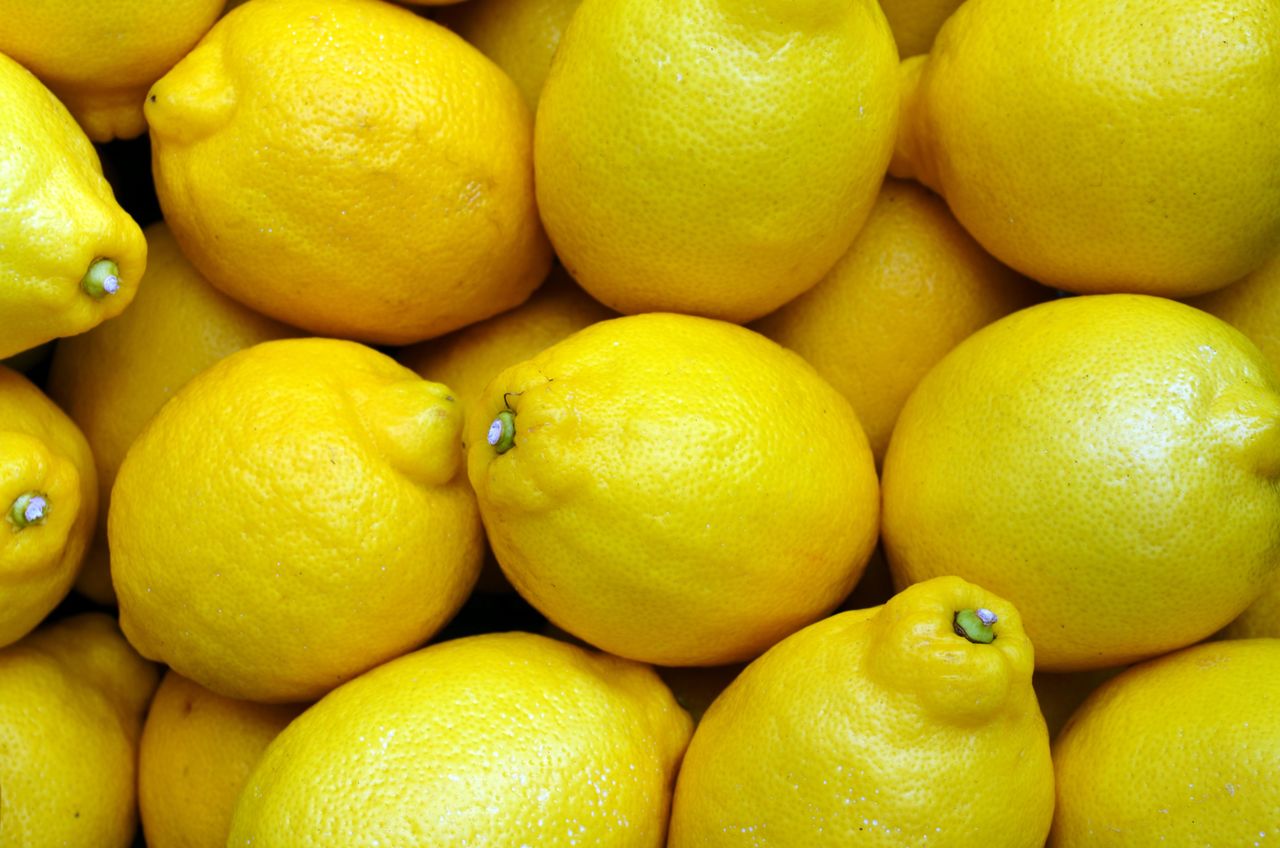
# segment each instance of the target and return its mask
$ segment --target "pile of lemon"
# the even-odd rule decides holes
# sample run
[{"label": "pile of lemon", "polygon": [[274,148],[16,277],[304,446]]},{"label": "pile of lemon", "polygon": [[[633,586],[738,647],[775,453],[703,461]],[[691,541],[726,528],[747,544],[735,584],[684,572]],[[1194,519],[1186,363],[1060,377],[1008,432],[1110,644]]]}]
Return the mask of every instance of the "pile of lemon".
[{"label": "pile of lemon", "polygon": [[[0,637],[0,846],[21,848],[365,848],[956,846],[970,848],[1280,845],[1280,1],[1269,0],[536,0],[174,0],[167,2],[0,0]],[[443,630],[466,605],[516,592],[533,616],[489,619],[479,635]],[[109,173],[121,144],[151,153],[145,179]],[[136,222],[115,199],[153,189],[163,220]]]}]

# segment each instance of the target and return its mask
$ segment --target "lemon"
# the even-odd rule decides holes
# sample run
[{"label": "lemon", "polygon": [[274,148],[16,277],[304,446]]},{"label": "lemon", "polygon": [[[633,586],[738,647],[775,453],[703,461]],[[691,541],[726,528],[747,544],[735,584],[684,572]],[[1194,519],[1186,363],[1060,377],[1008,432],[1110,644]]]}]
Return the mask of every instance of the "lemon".
[{"label": "lemon", "polygon": [[1276,371],[1280,374],[1280,249],[1259,269],[1227,287],[1185,300],[1189,304],[1212,314],[1239,329],[1256,344]]},{"label": "lemon", "polygon": [[93,457],[85,438],[69,417],[22,375],[0,365],[0,625],[0,647],[17,641],[38,625],[69,591],[79,570],[95,526],[98,493]]},{"label": "lemon", "polygon": [[0,780],[3,794],[2,834],[6,848],[129,848],[136,828],[135,758],[144,714],[157,680],[157,670],[134,653],[109,617],[101,614],[86,614],[37,630],[22,641],[0,650]]},{"label": "lemon", "polygon": [[219,289],[256,310],[314,333],[388,344],[406,344],[436,336],[521,304],[547,274],[551,251],[538,219],[533,188],[531,115],[514,83],[488,59],[448,29],[378,0],[254,0],[222,18],[193,51],[152,87],[145,107],[153,144],[156,187],[165,218],[190,261]]},{"label": "lemon", "polygon": [[268,744],[302,711],[303,705],[268,705],[224,698],[170,670],[161,682],[150,705],[139,746],[138,777],[139,808],[148,848],[225,848],[235,802]]},{"label": "lemon", "polygon": [[0,360],[58,337],[77,334],[121,313],[131,301],[146,263],[146,245],[139,227],[116,203],[92,144],[62,104],[32,74],[6,56],[0,54],[0,113],[7,116],[5,130],[0,136]]},{"label": "lemon", "polygon": [[799,631],[753,662],[712,705],[697,728],[681,768],[674,800],[670,847],[753,846],[987,846],[1041,848],[1050,825],[1055,793],[1048,737],[1032,688],[1033,651],[1014,607],[997,596],[952,576],[911,586],[881,607],[838,614]]},{"label": "lemon", "polygon": [[441,10],[435,18],[463,37],[501,67],[519,87],[531,109],[536,109],[540,94],[562,35],[581,0],[470,0]]},{"label": "lemon", "polygon": [[272,742],[239,798],[227,847],[269,848],[334,844],[356,833],[361,843],[399,846],[527,845],[548,848],[595,845],[659,848],[664,845],[671,789],[692,724],[650,668],[532,634],[507,632],[448,641],[395,660],[344,685],[305,712]]},{"label": "lemon", "polygon": [[111,489],[128,447],[159,408],[191,378],[227,354],[260,342],[292,335],[295,331],[252,311],[210,286],[182,255],[166,225],[160,222],[147,228],[148,265],[134,301],[123,315],[86,333],[60,341],[52,361],[47,386],[50,395],[80,427],[92,448],[97,474],[102,519],[77,584],[77,589],[100,603],[112,602],[105,518]]},{"label": "lemon", "polygon": [[596,323],[495,377],[468,413],[468,470],[497,560],[516,589],[552,622],[581,639],[620,656],[668,665],[717,665],[748,659],[834,608],[853,588],[876,540],[879,490],[867,441],[848,403],[799,357],[748,329],[712,319],[672,314],[647,314]]},{"label": "lemon", "polygon": [[1053,848],[1126,848],[1161,844],[1229,846],[1265,845],[1274,839],[1280,807],[1280,786],[1274,778],[1280,767],[1280,720],[1274,707],[1280,695],[1280,639],[1261,639],[1208,643],[1170,654],[1132,668],[1100,687],[1076,712],[1053,746],[1058,803],[1049,844]]},{"label": "lemon", "polygon": [[1063,299],[1025,309],[983,328],[954,349],[920,382],[901,413],[883,468],[883,540],[899,586],[950,573],[986,586],[1019,606],[1042,670],[1067,671],[1118,665],[1160,654],[1200,640],[1232,620],[1259,595],[1276,566],[1280,535],[1280,386],[1265,359],[1243,335],[1215,317],[1173,301],[1141,295],[1104,295]]},{"label": "lemon", "polygon": [[904,58],[929,52],[937,32],[949,17],[961,4],[963,0],[879,0],[882,9],[891,27],[900,56]]},{"label": "lemon", "polygon": [[425,381],[380,353],[352,342],[322,339],[268,341],[226,357],[186,384],[161,410],[131,446],[118,473],[108,519],[112,572],[124,632],[143,655],[163,661],[181,674],[224,696],[267,702],[311,700],[368,668],[416,647],[438,630],[461,605],[475,581],[482,550],[480,519],[461,467],[460,412],[446,387]]},{"label": "lemon", "polygon": [[1280,574],[1276,574],[1267,583],[1261,595],[1220,633],[1224,638],[1237,639],[1267,637],[1280,639]]},{"label": "lemon", "polygon": [[960,222],[998,259],[1041,282],[1076,292],[1135,292],[1181,297],[1222,287],[1259,267],[1280,242],[1280,66],[1280,7],[1272,0],[1243,0],[1226,6],[1194,0],[1133,0],[1120,9],[1107,0],[975,0],[963,4],[942,28],[928,56],[911,58],[902,65],[903,105],[894,175],[915,177],[942,194]]},{"label": "lemon", "polygon": [[913,183],[887,179],[866,224],[846,253],[817,285],[752,327],[801,355],[850,401],[866,433],[878,462],[882,460],[898,413],[913,387],[940,358],[966,336],[995,319],[1045,298],[1049,292],[1008,269],[987,255],[958,224],[938,197]]},{"label": "lemon", "polygon": [[194,46],[221,13],[225,0],[168,0],[161,2],[82,3],[71,0],[0,0],[0,19],[6,22],[0,33],[0,50],[35,73],[60,98],[93,141],[136,137],[147,130],[142,109],[147,89]]},{"label": "lemon", "polygon": [[896,55],[888,25],[874,0],[767,0],[745,4],[723,0],[585,0],[577,10],[557,50],[539,102],[535,134],[536,187],[539,209],[561,262],[591,295],[620,312],[679,311],[742,322],[762,316],[816,283],[848,247],[867,216],[891,154],[897,112]]}]

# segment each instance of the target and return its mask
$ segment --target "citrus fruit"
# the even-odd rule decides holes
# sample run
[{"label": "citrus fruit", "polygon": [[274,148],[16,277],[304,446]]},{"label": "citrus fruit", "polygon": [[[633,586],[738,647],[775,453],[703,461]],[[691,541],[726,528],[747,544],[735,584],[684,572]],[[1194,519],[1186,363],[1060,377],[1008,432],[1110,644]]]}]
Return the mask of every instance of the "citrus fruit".
[{"label": "citrus fruit", "polygon": [[581,0],[469,0],[441,10],[436,16],[437,20],[459,34],[502,68],[519,87],[531,109],[535,109],[553,57],[564,31]]},{"label": "citrus fruit", "polygon": [[222,697],[170,670],[161,682],[152,701],[141,736],[138,765],[139,808],[148,848],[225,848],[235,802],[268,744],[302,711],[304,705],[260,704]]},{"label": "citrus fruit", "polygon": [[1200,640],[1229,622],[1257,597],[1276,566],[1280,532],[1280,384],[1258,349],[1230,325],[1181,303],[1142,295],[1103,295],[1061,299],[1031,307],[986,326],[952,350],[919,384],[899,416],[883,468],[883,538],[896,583],[903,585],[954,573],[1009,598],[1021,612],[1042,670],[1069,671],[1119,665],[1160,654]]},{"label": "citrus fruit", "polygon": [[1187,299],[1187,303],[1214,315],[1239,329],[1255,343],[1275,369],[1280,373],[1280,249],[1274,256],[1254,272],[1227,287],[1202,295]]},{"label": "citrus fruit", "polygon": [[963,4],[944,24],[928,56],[908,58],[902,66],[902,118],[892,174],[917,178],[943,195],[957,218],[994,257],[1041,282],[1079,293],[1134,292],[1180,297],[1219,288],[1258,268],[1280,242],[1280,99],[1280,6],[1271,0],[1243,0],[1228,5],[1190,0],[1133,0],[1120,11],[1106,0],[1060,3],[1055,0],[976,0]]},{"label": "citrus fruit", "polygon": [[938,197],[914,183],[887,179],[866,224],[846,253],[817,285],[752,327],[801,355],[850,401],[866,433],[878,462],[882,460],[898,413],[913,387],[945,353],[978,328],[1006,314],[1045,298],[1049,292],[1008,269],[987,255],[958,224]]},{"label": "citrus fruit", "polygon": [[411,650],[436,632],[460,606],[476,580],[482,549],[480,521],[463,470],[459,438],[462,416],[446,387],[424,381],[388,357],[353,342],[324,339],[293,339],[261,343],[220,360],[185,385],[158,413],[131,446],[117,475],[108,521],[112,573],[124,632],[141,653],[224,696],[266,702],[309,700],[378,663]]},{"label": "citrus fruit", "polygon": [[523,632],[481,635],[437,644],[379,667],[337,689],[294,721],[269,747],[239,798],[227,848],[327,845],[356,832],[362,841],[407,848],[449,845],[532,845],[560,848],[576,845],[624,845],[630,848],[661,848],[664,844],[671,789],[692,725],[651,668]]},{"label": "citrus fruit", "polygon": [[0,50],[35,73],[60,98],[93,141],[108,141],[114,138],[134,138],[147,130],[142,110],[147,88],[193,47],[222,11],[225,0],[166,0],[159,2],[80,3],[69,0],[0,0],[0,19],[6,22],[0,33]]},{"label": "citrus fruit", "polygon": [[962,0],[878,0],[892,31],[899,54],[903,58],[929,52],[938,31],[948,18],[961,4]]},{"label": "citrus fruit", "polygon": [[31,73],[4,55],[0,55],[0,113],[8,116],[4,133],[0,134],[0,300],[0,358],[6,358],[55,338],[82,332],[120,313],[129,303],[145,267],[146,245],[139,227],[117,204],[92,144],[62,104]]},{"label": "citrus fruit", "polygon": [[85,435],[92,450],[97,473],[101,520],[76,588],[99,603],[112,602],[105,520],[112,485],[128,447],[159,408],[188,380],[229,353],[257,343],[294,334],[291,329],[246,308],[209,285],[182,255],[166,225],[158,222],[145,230],[148,247],[148,265],[133,303],[123,315],[88,332],[60,341],[51,363],[47,386],[50,397],[66,410]]},{"label": "citrus fruit", "polygon": [[218,22],[194,50],[151,88],[145,109],[154,148],[156,188],[166,219],[188,258],[215,286],[256,310],[318,334],[402,345],[436,336],[519,305],[549,270],[550,250],[537,217],[533,187],[531,116],[514,83],[493,63],[455,34],[404,9],[376,0],[262,0],[239,7]]},{"label": "citrus fruit", "polygon": [[1235,639],[1268,637],[1280,639],[1280,574],[1276,574],[1267,583],[1261,595],[1223,630],[1220,635],[1226,638]]},{"label": "citrus fruit", "polygon": [[101,614],[85,614],[47,626],[0,651],[0,784],[3,788],[3,832],[5,848],[129,848],[136,829],[135,759],[144,713],[158,677],[157,670],[134,653],[109,617]]},{"label": "citrus fruit", "polygon": [[888,25],[875,1],[770,0],[746,4],[713,0],[587,0],[578,7],[557,50],[539,102],[535,134],[537,204],[558,255],[569,272],[591,295],[620,312],[678,311],[737,321],[754,320],[815,284],[848,247],[867,216],[891,154],[897,109],[896,55]]},{"label": "citrus fruit", "polygon": [[98,493],[93,456],[83,435],[67,415],[23,376],[0,365],[0,527],[0,647],[17,641],[38,625],[69,591],[79,570],[95,526]]},{"label": "citrus fruit", "polygon": [[581,639],[620,656],[667,665],[717,665],[748,659],[834,608],[854,586],[875,543],[878,520],[877,480],[867,441],[848,403],[797,356],[752,331],[711,318],[651,313],[596,323],[495,377],[468,413],[468,470],[497,560],[516,589],[551,621]]},{"label": "citrus fruit", "polygon": [[1054,798],[1048,735],[1032,689],[1033,650],[1013,606],[991,593],[951,576],[911,586],[880,607],[837,614],[784,639],[745,669],[707,711],[695,733],[681,768],[674,800],[670,848],[733,846],[988,846],[1041,848],[1049,828]]},{"label": "citrus fruit", "polygon": [[1280,639],[1210,642],[1157,658],[1128,670],[1098,688],[1076,712],[1053,745],[1058,801],[1049,847],[1127,848],[1139,845],[1266,845],[1275,837],[1280,807],[1280,787],[1274,778],[1280,768],[1280,720],[1274,706],[1280,695]]}]

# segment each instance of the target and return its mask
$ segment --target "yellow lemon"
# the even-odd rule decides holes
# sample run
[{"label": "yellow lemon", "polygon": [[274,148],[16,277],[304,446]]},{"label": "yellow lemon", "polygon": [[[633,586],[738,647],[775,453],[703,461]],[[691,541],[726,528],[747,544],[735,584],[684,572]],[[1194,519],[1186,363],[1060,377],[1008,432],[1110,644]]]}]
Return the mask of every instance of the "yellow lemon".
[{"label": "yellow lemon", "polygon": [[1276,371],[1280,374],[1280,249],[1257,270],[1229,286],[1203,295],[1187,299],[1187,303],[1214,315],[1239,329],[1257,345]]},{"label": "yellow lemon", "polygon": [[136,829],[135,761],[143,717],[159,673],[132,651],[110,618],[101,614],[86,614],[38,630],[20,642],[0,650],[0,785],[3,796],[2,831],[6,848],[129,848]]},{"label": "yellow lemon", "polygon": [[189,382],[160,410],[129,450],[117,476],[108,519],[112,574],[125,633],[140,652],[225,696],[267,702],[310,700],[372,666],[413,649],[434,634],[459,608],[475,581],[482,550],[480,519],[461,466],[461,414],[446,387],[422,380],[384,355],[350,341],[296,339],[263,343],[226,357]]},{"label": "yellow lemon", "polygon": [[893,174],[916,177],[942,194],[963,226],[999,260],[1042,282],[1075,292],[1135,292],[1181,297],[1221,287],[1259,267],[1280,241],[1280,77],[1280,6],[1272,0],[1243,0],[1227,5],[1199,0],[1132,0],[1120,10],[1106,0],[974,0],[963,4],[943,26],[928,56],[911,58],[902,64],[902,117]]},{"label": "yellow lemon", "polygon": [[1052,817],[1054,793],[1048,734],[1032,688],[1033,651],[1013,605],[978,587],[951,576],[912,586],[879,608],[841,613],[798,631],[751,664],[714,703],[698,726],[683,763],[675,795],[669,848],[871,846],[1042,848]]},{"label": "yellow lemon", "polygon": [[746,3],[717,0],[585,0],[574,15],[556,53],[539,102],[535,146],[538,206],[560,260],[590,294],[620,312],[679,311],[742,322],[762,316],[816,283],[848,247],[867,216],[891,154],[897,111],[896,54],[887,22],[874,0],[768,0]]},{"label": "yellow lemon", "polygon": [[985,324],[1048,296],[1048,291],[1009,270],[986,254],[957,223],[939,198],[916,184],[886,180],[868,221],[849,250],[816,286],[753,326],[757,330],[798,353],[849,400],[865,430],[878,462],[882,460],[897,416],[908,395],[932,365],[960,341]]},{"label": "yellow lemon", "polygon": [[303,705],[266,705],[222,697],[170,670],[164,677],[151,703],[139,745],[138,778],[139,807],[148,848],[225,848],[236,799],[269,743],[302,711]]},{"label": "yellow lemon", "polygon": [[796,355],[747,329],[708,318],[652,313],[596,323],[494,378],[468,416],[468,470],[497,560],[516,589],[552,622],[581,639],[621,656],[668,665],[717,665],[748,659],[834,608],[853,588],[876,541],[879,489],[867,441],[848,403]]},{"label": "yellow lemon", "polygon": [[517,308],[469,326],[447,336],[404,349],[398,355],[399,360],[424,378],[448,385],[465,406],[482,396],[487,383],[504,369],[534,356],[553,344],[594,323],[617,315],[585,294],[560,267],[556,266],[546,281],[530,299]]},{"label": "yellow lemon", "polygon": [[96,151],[64,106],[32,74],[6,56],[0,54],[0,114],[7,116],[0,138],[0,358],[5,358],[58,337],[81,333],[124,310],[132,299],[146,262],[146,246],[141,230],[116,202],[102,171]]},{"label": "yellow lemon", "polygon": [[469,0],[440,11],[436,16],[437,20],[459,34],[496,63],[510,76],[520,89],[530,107],[536,109],[540,94],[562,35],[581,0]]},{"label": "yellow lemon", "polygon": [[254,0],[221,19],[193,51],[152,87],[145,106],[154,148],[156,187],[166,219],[191,262],[218,288],[258,311],[315,333],[389,344],[407,344],[450,331],[518,305],[531,293],[550,268],[550,249],[538,219],[533,188],[531,115],[514,83],[493,63],[455,34],[402,8],[374,0]]},{"label": "yellow lemon", "polygon": [[891,28],[900,56],[904,58],[928,52],[933,44],[937,32],[949,17],[961,4],[963,0],[878,0]]},{"label": "yellow lemon", "polygon": [[146,130],[143,107],[147,89],[194,46],[221,13],[225,0],[164,0],[160,2],[108,2],[84,3],[65,0],[0,0],[0,19],[6,23],[0,31],[0,50],[35,73],[60,98],[93,141],[136,137]]},{"label": "yellow lemon", "polygon": [[883,540],[899,586],[954,573],[1009,598],[1022,613],[1042,670],[1067,671],[1119,665],[1173,650],[1204,638],[1230,621],[1258,596],[1276,567],[1280,538],[1280,385],[1262,355],[1242,334],[1212,316],[1176,302],[1142,295],[1103,295],[1063,299],[1031,307],[987,326],[956,347],[920,382],[901,413],[883,467]]},{"label": "yellow lemon", "polygon": [[1280,639],[1280,574],[1276,574],[1267,583],[1262,594],[1221,632],[1221,636],[1231,639],[1239,639],[1265,637]]},{"label": "yellow lemon", "polygon": [[69,591],[79,570],[95,526],[98,494],[93,455],[84,437],[70,418],[23,376],[0,365],[0,511],[0,647],[17,641],[38,625]]},{"label": "yellow lemon", "polygon": [[1095,691],[1077,711],[1053,745],[1058,804],[1048,845],[1052,848],[1128,848],[1161,845],[1264,846],[1275,840],[1280,804],[1280,715],[1274,707],[1280,696],[1280,639],[1258,639],[1207,643],[1152,660],[1124,672]]},{"label": "yellow lemon", "polygon": [[112,603],[105,519],[110,492],[128,447],[159,408],[191,378],[226,355],[259,342],[293,335],[295,331],[252,311],[210,286],[182,255],[166,225],[160,222],[147,228],[148,265],[135,300],[125,314],[86,333],[60,341],[51,364],[47,386],[50,397],[62,406],[82,430],[93,450],[102,518],[76,588],[100,603]]},{"label": "yellow lemon", "polygon": [[294,721],[271,745],[253,773],[236,806],[228,848],[291,848],[300,844],[331,845],[357,833],[362,843],[414,848],[470,845],[568,847],[576,845],[616,845],[631,848],[661,848],[664,844],[671,789],[692,723],[650,668],[525,632],[483,635],[444,642],[386,664],[337,689]]}]

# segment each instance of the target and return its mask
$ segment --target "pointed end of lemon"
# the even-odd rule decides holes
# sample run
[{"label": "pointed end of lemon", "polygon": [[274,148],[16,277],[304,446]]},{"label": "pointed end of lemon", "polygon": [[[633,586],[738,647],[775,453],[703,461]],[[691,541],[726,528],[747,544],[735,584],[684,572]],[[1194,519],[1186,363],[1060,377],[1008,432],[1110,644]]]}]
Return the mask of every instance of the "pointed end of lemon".
[{"label": "pointed end of lemon", "polygon": [[994,625],[998,620],[996,614],[985,608],[962,610],[956,613],[953,623],[953,627],[957,635],[962,636],[972,643],[979,644],[990,644],[995,640]]},{"label": "pointed end of lemon", "polygon": [[81,289],[96,301],[117,293],[120,288],[120,274],[118,266],[113,260],[105,258],[99,258],[90,265],[81,281]]},{"label": "pointed end of lemon", "polygon": [[49,502],[47,496],[38,492],[27,492],[15,499],[8,512],[8,519],[19,530],[42,523],[49,513]]}]

